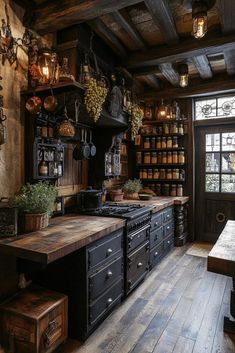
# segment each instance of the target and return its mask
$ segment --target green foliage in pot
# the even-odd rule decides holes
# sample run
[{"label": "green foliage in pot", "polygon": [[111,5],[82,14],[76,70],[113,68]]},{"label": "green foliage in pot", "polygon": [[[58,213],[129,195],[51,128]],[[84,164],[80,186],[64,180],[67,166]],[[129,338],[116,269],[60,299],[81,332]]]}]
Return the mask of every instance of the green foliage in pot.
[{"label": "green foliage in pot", "polygon": [[38,182],[40,183],[32,184],[28,183],[22,187],[20,193],[17,195],[15,197],[14,203],[20,210],[26,213],[37,214],[45,213],[49,213],[53,211],[55,202],[57,195],[57,191],[55,187],[47,182]]},{"label": "green foliage in pot", "polygon": [[127,180],[123,186],[123,191],[126,193],[124,194],[129,194],[138,193],[142,188],[142,184],[140,180],[138,179],[130,180],[129,178],[128,182]]}]

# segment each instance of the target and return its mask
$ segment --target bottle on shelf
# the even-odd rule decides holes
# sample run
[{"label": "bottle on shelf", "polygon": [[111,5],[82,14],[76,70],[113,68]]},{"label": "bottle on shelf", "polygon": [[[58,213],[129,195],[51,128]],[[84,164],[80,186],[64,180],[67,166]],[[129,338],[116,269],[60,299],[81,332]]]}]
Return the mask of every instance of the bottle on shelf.
[{"label": "bottle on shelf", "polygon": [[38,165],[38,174],[39,176],[43,176],[45,177],[49,175],[49,171],[48,164],[45,160],[44,157],[45,150],[42,150],[41,156],[42,156],[40,161]]}]

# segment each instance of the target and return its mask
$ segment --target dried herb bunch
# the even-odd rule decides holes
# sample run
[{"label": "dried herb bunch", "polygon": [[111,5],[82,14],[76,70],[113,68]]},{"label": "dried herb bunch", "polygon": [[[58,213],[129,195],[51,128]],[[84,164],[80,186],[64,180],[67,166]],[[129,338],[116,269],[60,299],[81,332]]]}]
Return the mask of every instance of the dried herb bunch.
[{"label": "dried herb bunch", "polygon": [[88,84],[87,88],[85,92],[85,103],[86,109],[89,114],[94,120],[95,122],[99,119],[103,105],[107,96],[108,91],[107,88],[103,87],[99,85],[96,79],[92,78],[91,78]]},{"label": "dried herb bunch", "polygon": [[127,180],[123,186],[123,191],[127,194],[138,193],[142,188],[142,184],[140,180],[139,179],[135,179],[133,180],[129,179],[128,182]]},{"label": "dried herb bunch", "polygon": [[129,120],[131,124],[131,139],[134,140],[139,131],[139,130],[142,125],[143,115],[144,117],[143,110],[136,104],[132,104],[128,109],[129,114],[130,112],[130,116]]}]

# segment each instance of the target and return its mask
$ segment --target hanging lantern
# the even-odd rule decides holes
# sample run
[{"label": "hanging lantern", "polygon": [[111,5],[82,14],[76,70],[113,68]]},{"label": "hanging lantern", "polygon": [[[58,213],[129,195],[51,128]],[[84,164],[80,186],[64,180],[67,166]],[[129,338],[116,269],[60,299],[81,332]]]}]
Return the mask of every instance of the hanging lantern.
[{"label": "hanging lantern", "polygon": [[166,108],[164,104],[163,99],[161,101],[161,105],[159,106],[158,113],[158,118],[161,119],[165,119],[166,117]]},{"label": "hanging lantern", "polygon": [[193,36],[198,39],[202,38],[206,33],[207,31],[207,11],[208,9],[207,4],[205,1],[201,0],[195,0],[193,3],[192,8],[193,28]]},{"label": "hanging lantern", "polygon": [[180,87],[181,87],[185,88],[184,87],[188,86],[188,81],[189,77],[188,70],[188,65],[183,63],[181,63],[181,65],[180,63],[178,67],[179,79],[179,83]]},{"label": "hanging lantern", "polygon": [[54,58],[56,54],[52,52],[53,51],[47,48],[44,48],[39,51],[38,60],[38,65],[40,73],[40,78],[39,83],[42,85],[44,85],[52,83],[54,80]]}]

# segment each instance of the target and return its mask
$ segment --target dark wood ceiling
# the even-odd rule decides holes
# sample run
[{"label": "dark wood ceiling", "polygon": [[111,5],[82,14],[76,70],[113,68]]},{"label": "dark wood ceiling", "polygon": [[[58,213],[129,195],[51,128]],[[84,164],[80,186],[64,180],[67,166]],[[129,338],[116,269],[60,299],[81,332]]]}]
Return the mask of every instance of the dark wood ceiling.
[{"label": "dark wood ceiling", "polygon": [[[210,84],[214,87],[227,87],[232,89],[235,64],[235,0],[217,0],[215,4],[208,12],[208,33],[200,41],[191,36],[192,26],[192,13],[183,5],[191,0],[94,0],[83,1],[69,0],[61,2],[57,0],[34,0],[35,8],[33,15],[33,27],[41,33],[46,33],[67,27],[78,23],[87,22],[93,29],[113,50],[120,58],[121,65],[129,71],[144,86],[143,96],[150,99],[155,97],[173,95],[185,96],[191,92],[201,90],[207,92]],[[179,87],[178,79],[177,64],[182,61],[187,62],[189,69],[190,83],[188,88],[183,89]]]}]

